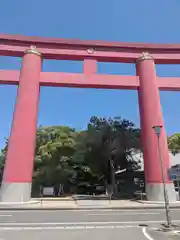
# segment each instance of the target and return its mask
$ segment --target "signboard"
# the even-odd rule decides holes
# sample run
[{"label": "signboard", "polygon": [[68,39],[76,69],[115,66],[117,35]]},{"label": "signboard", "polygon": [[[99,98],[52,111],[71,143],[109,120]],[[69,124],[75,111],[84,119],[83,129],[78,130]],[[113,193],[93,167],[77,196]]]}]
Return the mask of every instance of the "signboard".
[{"label": "signboard", "polygon": [[54,196],[54,188],[52,187],[44,187],[43,190],[43,196]]},{"label": "signboard", "polygon": [[178,166],[176,167],[171,167],[168,171],[168,175],[170,180],[176,181],[180,181],[180,167]]},{"label": "signboard", "polygon": [[[171,175],[169,176],[170,180],[175,181],[180,180],[180,177],[179,177],[175,175]],[[179,179],[178,180],[178,178],[179,178]]]}]

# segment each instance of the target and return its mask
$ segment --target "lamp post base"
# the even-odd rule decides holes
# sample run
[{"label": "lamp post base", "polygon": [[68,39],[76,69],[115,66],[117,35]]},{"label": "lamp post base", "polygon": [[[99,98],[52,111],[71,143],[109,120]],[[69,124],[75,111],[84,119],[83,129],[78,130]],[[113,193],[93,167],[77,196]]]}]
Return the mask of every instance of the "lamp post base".
[{"label": "lamp post base", "polygon": [[[147,200],[150,201],[164,202],[164,192],[163,183],[147,183],[146,186]],[[174,188],[174,184],[172,183],[166,183],[166,188],[169,200],[169,202],[176,202],[177,200],[176,193]]]}]

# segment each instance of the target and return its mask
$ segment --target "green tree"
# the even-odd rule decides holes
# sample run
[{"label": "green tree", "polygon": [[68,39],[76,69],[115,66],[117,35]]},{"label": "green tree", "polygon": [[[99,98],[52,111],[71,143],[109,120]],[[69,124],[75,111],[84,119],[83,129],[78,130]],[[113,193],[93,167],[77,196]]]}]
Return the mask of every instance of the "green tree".
[{"label": "green tree", "polygon": [[33,179],[39,184],[48,185],[55,185],[64,184],[68,182],[72,178],[74,174],[74,165],[72,161],[72,157],[74,153],[75,149],[75,141],[77,133],[76,134],[75,130],[68,127],[58,126],[54,126],[50,127],[40,127],[37,132],[37,138],[35,162]]},{"label": "green tree", "polygon": [[[76,165],[72,157],[74,154],[76,137],[78,133],[73,129],[68,127],[60,126],[52,126],[48,127],[39,127],[37,131],[37,136],[35,153],[35,157],[33,177],[33,185],[35,188],[41,185],[53,185],[55,186],[61,184],[66,184],[73,178],[76,173]],[[0,157],[1,165],[1,175],[2,177],[3,168],[8,145],[7,139],[5,146],[1,151]]]},{"label": "green tree", "polygon": [[93,171],[99,174],[100,179],[104,178],[105,182],[112,184],[115,190],[115,171],[119,169],[123,169],[125,168],[129,171],[133,171],[138,169],[139,167],[138,163],[133,160],[133,154],[135,150],[140,149],[140,131],[136,128],[132,122],[125,119],[121,119],[120,117],[112,118],[103,118],[91,117],[90,121],[88,125],[88,129],[80,134],[77,146],[77,150],[75,156],[77,159],[83,158]]},{"label": "green tree", "polygon": [[2,181],[4,166],[5,162],[5,158],[8,146],[8,140],[9,139],[5,138],[5,146],[2,150],[1,148],[0,155],[0,181]]},{"label": "green tree", "polygon": [[[74,186],[76,192],[78,185],[92,185],[96,183],[104,182],[113,183],[115,186],[115,171],[121,168],[125,168],[131,171],[138,169],[138,163],[134,161],[132,156],[135,150],[140,148],[139,137],[140,131],[135,127],[133,123],[127,120],[119,118],[102,118],[92,117],[88,125],[86,130],[79,132],[71,128],[63,126],[54,126],[44,127],[40,126],[37,131],[37,136],[35,154],[35,160],[33,178],[33,186],[46,185],[53,185],[57,186],[60,184]],[[7,150],[8,142],[7,139],[5,147],[1,152],[0,157],[2,169],[4,164],[5,157]]]},{"label": "green tree", "polygon": [[168,137],[168,147],[169,149],[172,153],[174,155],[180,152],[180,133],[176,133],[176,134],[171,135],[173,136]]}]

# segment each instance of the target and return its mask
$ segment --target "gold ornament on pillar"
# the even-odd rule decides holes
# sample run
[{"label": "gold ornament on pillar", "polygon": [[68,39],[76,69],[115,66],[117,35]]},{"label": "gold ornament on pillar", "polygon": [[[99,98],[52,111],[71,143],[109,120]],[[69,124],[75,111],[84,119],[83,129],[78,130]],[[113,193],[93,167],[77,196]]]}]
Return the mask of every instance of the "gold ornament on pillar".
[{"label": "gold ornament on pillar", "polygon": [[153,57],[150,53],[146,52],[143,52],[139,58],[138,57],[137,61],[150,60],[154,59],[153,58]]},{"label": "gold ornament on pillar", "polygon": [[96,51],[92,48],[88,48],[90,49],[87,49],[87,53],[90,54],[96,53],[94,52]]},{"label": "gold ornament on pillar", "polygon": [[35,45],[31,45],[30,48],[25,51],[24,54],[37,54],[35,55],[41,56],[41,54],[37,49]]}]

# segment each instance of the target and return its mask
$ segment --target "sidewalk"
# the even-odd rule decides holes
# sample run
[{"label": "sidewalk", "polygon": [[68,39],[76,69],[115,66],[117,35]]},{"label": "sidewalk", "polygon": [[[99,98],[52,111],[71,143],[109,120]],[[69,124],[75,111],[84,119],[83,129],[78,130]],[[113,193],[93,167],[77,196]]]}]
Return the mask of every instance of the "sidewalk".
[{"label": "sidewalk", "polygon": [[[33,199],[29,202],[25,203],[0,203],[0,210],[7,210],[11,209],[16,210],[83,210],[88,209],[86,210],[95,209],[163,209],[164,207],[164,203],[156,202],[139,201],[123,200],[111,200],[113,201],[105,200],[74,200],[70,198],[64,199],[53,199],[47,198],[42,200],[38,199]],[[171,208],[175,208],[180,209],[180,202],[174,202],[176,203],[171,203]]]}]

